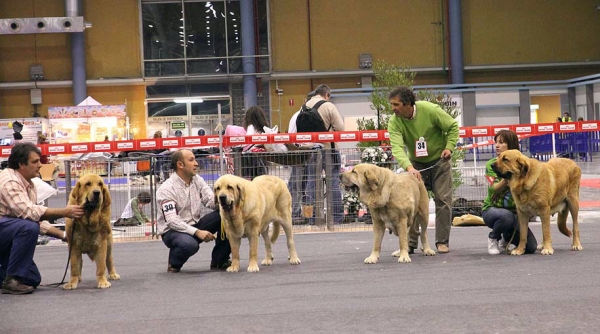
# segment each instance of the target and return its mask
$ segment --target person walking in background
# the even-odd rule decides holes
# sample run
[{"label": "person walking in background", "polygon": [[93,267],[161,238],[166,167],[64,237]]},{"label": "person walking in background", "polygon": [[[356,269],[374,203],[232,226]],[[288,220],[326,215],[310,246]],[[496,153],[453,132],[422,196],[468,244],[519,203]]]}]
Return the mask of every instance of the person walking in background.
[{"label": "person walking in background", "polygon": [[[322,162],[322,166],[317,166],[317,157],[315,153],[307,164],[307,180],[305,194],[312,201],[316,201],[316,182],[322,182],[322,171],[326,169],[326,154],[330,155],[331,165],[331,175],[327,175],[331,180],[331,185],[333,200],[333,222],[338,224],[343,222],[344,218],[344,211],[339,177],[341,168],[341,156],[337,144],[328,149],[322,149],[326,146],[322,143],[317,143],[315,146],[321,150]],[[311,108],[321,101],[326,101],[319,106],[317,111],[322,119],[324,127],[328,131],[344,131],[345,129],[343,120],[338,110],[334,104],[330,102],[331,94],[331,90],[327,85],[321,84],[315,90],[315,95],[305,103],[306,107]],[[298,117],[296,124],[299,132],[301,129],[298,125],[299,119]],[[314,218],[309,220],[309,224],[314,224]]]},{"label": "person walking in background", "polygon": [[[306,175],[304,171],[307,167],[306,164],[299,166],[292,166],[287,188],[292,196],[292,215],[293,221],[300,222],[304,221],[301,215],[301,206],[303,199],[303,194],[306,187]],[[289,122],[288,129],[288,133],[297,133],[296,121],[301,109],[294,113]],[[310,92],[307,96],[304,102],[305,103],[312,98],[315,94],[314,92]]]},{"label": "person walking in background", "polygon": [[39,233],[67,241],[65,232],[53,226],[46,220],[66,217],[74,219],[81,218],[85,212],[80,205],[69,205],[63,208],[50,208],[37,204],[37,195],[35,187],[31,179],[38,176],[41,165],[40,160],[40,151],[34,144],[26,142],[17,144],[12,148],[8,161],[8,167],[0,173],[0,274],[1,290],[3,294],[31,294],[41,281],[41,275],[34,261],[34,255]]},{"label": "person walking in background", "polygon": [[121,216],[114,224],[114,226],[136,226],[151,222],[147,216],[144,211],[144,206],[150,203],[152,198],[149,192],[141,191],[137,196],[130,200],[124,209]]},{"label": "person walking in background", "polygon": [[[408,87],[400,86],[391,91],[389,95],[389,100],[394,113],[389,120],[388,127],[392,149],[392,153],[401,168],[424,182],[427,189],[433,192],[436,209],[436,245],[439,253],[448,253],[452,214],[452,173],[451,156],[459,138],[459,128],[457,122],[438,105],[427,101],[417,101],[414,92]],[[409,253],[413,253],[418,245],[418,234],[412,233],[409,239]]]},{"label": "person walking in background", "polygon": [[[516,133],[509,130],[499,130],[494,137],[496,156],[487,162],[485,176],[489,183],[487,195],[483,202],[482,215],[485,224],[493,230],[489,232],[488,239],[488,253],[491,255],[496,255],[506,251],[510,243],[516,247],[519,242],[519,226],[515,204],[508,186],[508,180],[498,177],[492,168],[492,165],[500,154],[508,150],[519,150],[519,141]],[[537,248],[537,241],[531,230],[528,228],[527,240],[525,253],[530,254],[535,252]]]},{"label": "person walking in background", "polygon": [[157,221],[157,230],[163,242],[169,249],[167,273],[178,273],[189,258],[198,252],[200,243],[214,241],[216,242],[212,252],[211,270],[224,270],[229,267],[230,245],[226,237],[221,235],[221,219],[212,189],[203,178],[197,175],[198,164],[191,150],[182,149],[175,152],[171,158],[171,167],[175,172],[157,189],[156,200],[158,206]]}]

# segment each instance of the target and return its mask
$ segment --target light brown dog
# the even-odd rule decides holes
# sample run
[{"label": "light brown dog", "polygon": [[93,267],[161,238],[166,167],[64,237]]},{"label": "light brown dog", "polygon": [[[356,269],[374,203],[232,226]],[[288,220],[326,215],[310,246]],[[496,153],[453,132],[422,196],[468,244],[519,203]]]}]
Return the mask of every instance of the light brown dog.
[{"label": "light brown dog", "polygon": [[341,174],[341,181],[348,191],[358,192],[359,198],[368,208],[373,220],[374,243],[371,254],[363,261],[368,264],[377,263],[380,255],[382,238],[387,227],[399,238],[399,250],[391,255],[399,257],[398,262],[404,263],[411,262],[408,252],[408,234],[410,229],[411,234],[418,233],[418,228],[421,228],[421,238],[423,255],[435,255],[428,242],[427,231],[429,216],[429,201],[427,191],[424,184],[415,177],[407,173],[397,174],[388,169],[369,164],[357,164],[352,170]]},{"label": "light brown dog", "polygon": [[[560,232],[569,237],[573,235],[572,250],[581,250],[578,221],[579,201],[579,194],[581,171],[578,165],[569,159],[561,158],[554,158],[545,163],[527,157],[517,150],[509,150],[502,153],[492,167],[499,176],[508,180],[510,189],[516,205],[520,231],[519,245],[510,254],[515,255],[522,255],[525,250],[529,218],[536,215],[540,217],[542,222],[543,240],[541,254],[546,255],[553,255],[552,240],[550,230],[550,215],[558,213],[557,225]],[[566,224],[569,211],[573,221],[573,233],[569,229]]]},{"label": "light brown dog", "polygon": [[88,254],[89,258],[96,263],[97,287],[102,289],[109,288],[111,284],[106,277],[106,268],[109,272],[108,278],[112,280],[119,280],[120,276],[116,272],[113,264],[112,249],[112,232],[110,224],[111,210],[111,199],[109,191],[100,176],[93,174],[88,174],[81,177],[71,191],[68,205],[81,205],[84,209],[84,216],[79,219],[66,219],[66,231],[70,252],[71,272],[70,281],[62,287],[68,290],[77,288],[78,282],[82,281],[81,275],[82,265],[82,254]]},{"label": "light brown dog", "polygon": [[[291,202],[291,196],[284,181],[277,177],[265,175],[257,177],[251,181],[232,175],[223,175],[216,181],[214,186],[215,200],[220,207],[220,215],[225,227],[226,235],[231,245],[232,259],[231,265],[226,271],[231,272],[239,272],[240,262],[239,251],[242,237],[246,236],[249,241],[250,251],[247,272],[255,272],[259,271],[257,259],[258,243],[258,235],[262,235],[265,245],[266,255],[261,264],[266,265],[271,265],[273,261],[271,244],[276,241],[282,227],[286,235],[290,264],[296,265],[302,263],[297,255],[292,233]],[[268,234],[269,222],[273,222],[273,229],[271,239]]]}]

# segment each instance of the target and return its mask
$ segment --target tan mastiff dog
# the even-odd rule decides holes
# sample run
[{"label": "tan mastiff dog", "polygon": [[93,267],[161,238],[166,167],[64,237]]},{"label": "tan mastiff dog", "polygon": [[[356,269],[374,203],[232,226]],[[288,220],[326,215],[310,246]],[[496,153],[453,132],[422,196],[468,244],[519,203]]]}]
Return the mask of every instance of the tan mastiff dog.
[{"label": "tan mastiff dog", "polygon": [[396,174],[389,169],[363,163],[357,165],[350,171],[342,173],[340,178],[347,191],[358,192],[359,198],[368,208],[373,220],[374,242],[371,255],[363,261],[368,264],[377,263],[380,255],[382,238],[387,227],[398,237],[400,250],[391,255],[399,257],[398,262],[403,263],[411,262],[408,252],[408,235],[410,227],[412,233],[418,233],[419,225],[421,229],[420,237],[424,256],[435,255],[428,242],[427,229],[429,218],[429,199],[424,183],[408,173]]},{"label": "tan mastiff dog", "polygon": [[[515,255],[520,255],[524,253],[526,242],[529,218],[533,216],[539,216],[542,222],[543,240],[541,251],[541,255],[550,255],[554,253],[550,229],[550,215],[558,213],[557,225],[560,232],[569,237],[573,235],[572,250],[582,250],[583,248],[580,243],[580,233],[578,224],[579,194],[581,171],[578,165],[569,159],[561,158],[554,158],[545,163],[527,157],[517,150],[508,150],[500,155],[497,160],[492,166],[497,175],[508,180],[510,189],[516,205],[520,231],[519,245],[510,254]],[[569,229],[566,224],[569,211],[573,221],[573,233]]]},{"label": "tan mastiff dog", "polygon": [[[282,226],[286,235],[289,254],[289,262],[294,265],[302,263],[297,255],[292,233],[291,202],[291,196],[284,181],[277,177],[266,175],[257,177],[252,181],[229,174],[221,176],[214,184],[215,200],[220,207],[221,222],[225,225],[225,231],[231,246],[232,260],[231,266],[226,270],[230,272],[238,272],[240,265],[240,257],[239,253],[242,236],[248,237],[250,249],[248,272],[255,272],[259,271],[257,259],[258,241],[258,236],[262,235],[265,245],[266,255],[261,264],[270,266],[273,262],[273,258],[271,244],[276,241]],[[268,234],[270,221],[274,223],[271,239]]]}]

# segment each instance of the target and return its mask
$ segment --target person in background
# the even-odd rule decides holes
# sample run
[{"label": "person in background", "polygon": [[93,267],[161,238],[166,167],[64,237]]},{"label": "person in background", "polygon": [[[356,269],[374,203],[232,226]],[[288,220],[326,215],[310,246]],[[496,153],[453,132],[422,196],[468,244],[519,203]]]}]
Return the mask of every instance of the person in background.
[{"label": "person in background", "polygon": [[169,248],[167,273],[178,273],[189,258],[198,252],[200,243],[214,241],[216,242],[212,252],[211,270],[226,270],[230,264],[229,257],[231,252],[230,243],[221,233],[221,219],[212,189],[201,176],[197,175],[198,164],[191,150],[182,149],[175,152],[171,158],[171,167],[175,172],[157,189],[156,200],[158,206],[157,223],[158,233],[162,238],[163,243]]},{"label": "person in background", "polygon": [[[500,254],[502,250],[506,253],[509,243],[517,247],[519,241],[519,226],[515,204],[508,186],[508,181],[497,176],[492,169],[492,165],[500,154],[508,150],[519,150],[519,142],[517,134],[510,130],[499,130],[494,137],[496,156],[487,162],[485,176],[489,183],[487,196],[483,201],[482,216],[485,224],[493,230],[489,232],[488,239],[488,254],[493,255]],[[524,253],[529,254],[536,252],[537,247],[537,241],[531,230],[528,229],[526,249]]]},{"label": "person in background", "polygon": [[[317,155],[313,154],[311,158],[307,163],[307,179],[305,191],[305,196],[310,200],[314,202],[317,198],[316,193],[316,182],[322,182],[322,171],[326,170],[327,159],[325,154],[330,154],[331,166],[331,175],[327,175],[331,180],[331,184],[333,200],[333,222],[336,224],[342,223],[344,219],[344,211],[339,177],[341,169],[341,154],[336,143],[332,148],[329,144],[317,143],[315,147],[321,149],[322,165],[317,167]],[[331,132],[336,131],[345,131],[344,123],[340,113],[336,106],[330,101],[331,97],[331,90],[329,86],[322,84],[316,87],[314,96],[308,100],[305,104],[309,109],[322,100],[326,101],[317,110],[323,121],[325,129]],[[314,218],[309,219],[309,224],[314,224]]]},{"label": "person in background", "polygon": [[[266,117],[265,111],[260,106],[252,106],[246,110],[242,126],[248,135],[264,133],[264,126],[269,127],[269,123]],[[263,160],[259,156],[245,155],[243,153],[241,162],[242,164],[242,176],[251,180],[258,176],[267,174],[267,169]],[[265,152],[264,145],[245,145],[243,149],[244,152]]]},{"label": "person in background", "polygon": [[[157,156],[155,165],[154,170],[154,175],[158,184],[168,178],[168,172],[166,164],[169,159],[169,156]],[[162,131],[157,131],[153,134],[153,138],[157,139],[158,138],[162,138]],[[163,149],[159,149],[153,150],[150,152],[159,155],[166,151]],[[162,178],[160,177],[162,173]]]},{"label": "person in background", "polygon": [[[389,95],[389,100],[394,113],[389,120],[388,127],[392,149],[392,153],[401,168],[424,182],[427,189],[433,192],[436,209],[436,245],[439,253],[449,253],[449,239],[452,220],[452,197],[453,193],[451,156],[459,138],[459,130],[458,123],[438,105],[427,101],[417,101],[414,92],[408,87],[400,86],[391,91]],[[409,243],[409,253],[413,254],[418,242],[418,234],[411,233]]]},{"label": "person in background", "polygon": [[66,217],[74,219],[80,218],[84,215],[83,207],[76,205],[69,205],[63,208],[50,208],[37,204],[37,194],[33,183],[31,179],[38,176],[41,165],[40,160],[40,151],[34,144],[26,142],[17,144],[12,148],[8,161],[8,167],[0,173],[0,274],[1,290],[3,294],[31,294],[41,281],[41,275],[34,261],[34,255],[39,233],[45,234],[66,241],[66,233],[48,223],[47,219],[54,219]]},{"label": "person in background", "polygon": [[571,117],[570,116],[569,112],[564,112],[562,120],[562,122],[571,122],[573,121]]},{"label": "person in background", "polygon": [[563,122],[563,118],[559,116],[558,118],[557,116],[556,122]]},{"label": "person in background", "polygon": [[[305,222],[301,216],[301,204],[303,200],[303,194],[306,187],[306,176],[304,172],[307,167],[306,164],[301,166],[292,166],[287,188],[292,196],[292,216],[293,222]],[[294,113],[289,122],[288,129],[288,133],[297,133],[296,121],[301,109]],[[304,103],[312,98],[315,94],[314,92],[310,92],[305,99]]]},{"label": "person in background", "polygon": [[[46,136],[40,133],[38,136],[37,140],[37,144],[40,145],[49,144],[49,143]],[[40,162],[43,164],[48,164],[49,162],[48,155],[41,154],[40,157]]]},{"label": "person in background", "polygon": [[578,121],[577,119],[578,122],[584,121],[584,118],[582,117],[578,117]]},{"label": "person in background", "polygon": [[130,200],[124,209],[121,216],[114,224],[114,226],[136,226],[151,222],[147,216],[144,211],[144,206],[151,202],[151,196],[149,192],[141,191],[137,196]]}]

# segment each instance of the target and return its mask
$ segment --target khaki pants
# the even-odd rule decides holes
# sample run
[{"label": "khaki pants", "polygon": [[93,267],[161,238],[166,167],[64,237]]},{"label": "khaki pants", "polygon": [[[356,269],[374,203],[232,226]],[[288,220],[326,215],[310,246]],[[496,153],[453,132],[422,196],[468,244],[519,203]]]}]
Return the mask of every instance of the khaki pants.
[{"label": "khaki pants", "polygon": [[[433,192],[434,196],[436,218],[435,221],[435,245],[442,244],[449,245],[449,239],[452,220],[452,196],[453,192],[452,185],[452,173],[451,160],[441,160],[425,164],[411,161],[413,167],[420,171],[429,167],[435,166],[420,173],[427,189]],[[419,232],[417,228],[411,228],[409,232],[409,246],[417,249]]]}]

